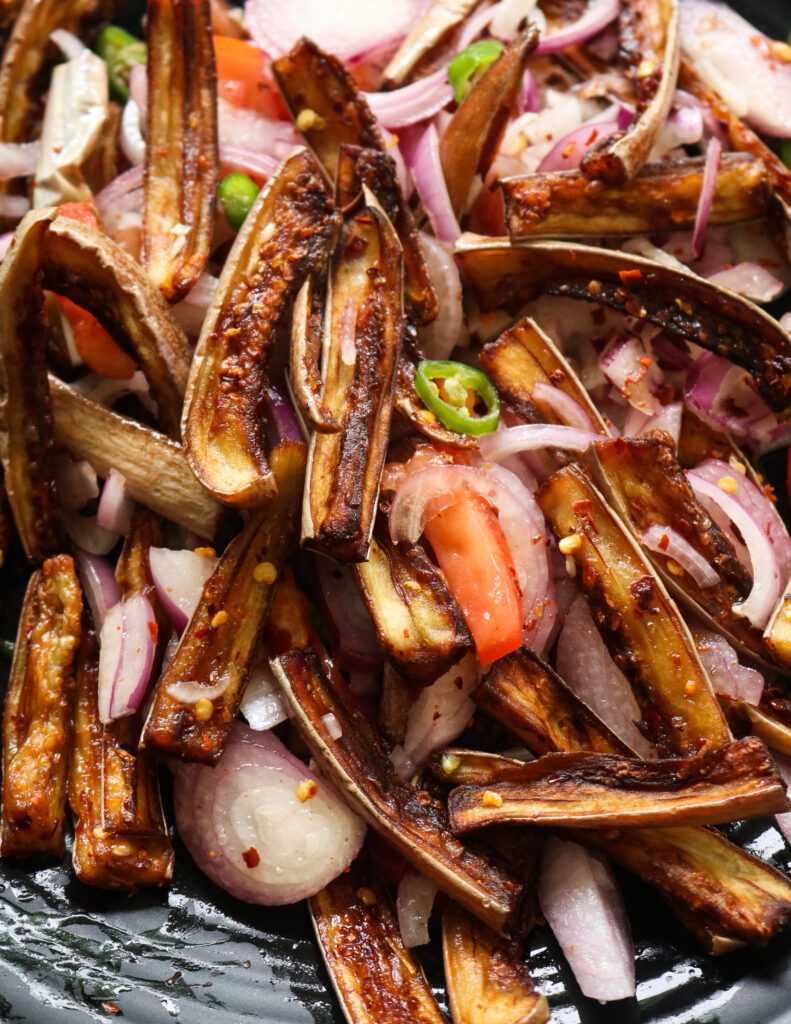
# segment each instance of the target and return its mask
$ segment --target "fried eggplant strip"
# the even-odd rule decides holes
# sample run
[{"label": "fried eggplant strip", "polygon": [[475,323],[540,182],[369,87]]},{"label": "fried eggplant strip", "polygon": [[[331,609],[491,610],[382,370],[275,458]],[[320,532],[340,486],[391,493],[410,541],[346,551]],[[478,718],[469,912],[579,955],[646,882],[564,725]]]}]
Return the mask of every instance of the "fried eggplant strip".
[{"label": "fried eggplant strip", "polygon": [[442,917],[443,962],[453,1024],[544,1024],[551,1018],[546,996],[536,992],[526,963],[516,948],[457,905],[449,904]]},{"label": "fried eggplant strip", "polygon": [[387,657],[393,666],[414,682],[430,684],[457,662],[472,646],[472,639],[462,614],[442,576],[420,545],[394,544],[385,527],[375,529],[367,560],[356,565],[353,570]]},{"label": "fried eggplant strip", "polygon": [[536,497],[557,539],[574,535],[581,542],[571,555],[576,565],[597,626],[621,670],[629,680],[643,713],[642,730],[656,745],[663,756],[694,754],[706,741],[718,747],[730,741],[730,733],[688,629],[661,581],[652,574],[650,565],[627,530],[596,489],[589,478],[578,466],[568,465],[554,474],[538,490]]},{"label": "fried eggplant strip", "polygon": [[782,781],[763,742],[751,737],[687,759],[644,760],[597,753],[550,753],[529,764],[492,771],[488,779],[452,790],[448,805],[451,827],[455,833],[462,834],[488,825],[505,823],[583,828],[601,828],[673,824],[706,825],[781,812],[789,807]]},{"label": "fried eggplant strip", "polygon": [[2,814],[0,846],[1,855],[59,855],[63,853],[68,754],[70,742],[73,687],[73,666],[81,636],[82,595],[71,556],[59,555],[46,561],[30,580],[24,600],[3,714],[2,789]]},{"label": "fried eggplant strip", "polygon": [[[278,493],[269,507],[252,515],[244,529],[228,546],[205,585],[197,607],[166,670],[159,679],[143,734],[143,744],[160,752],[210,764],[219,758],[228,738],[267,616],[275,578],[296,542],[305,463],[305,446],[295,442],[282,442],[272,451],[272,465]],[[169,689],[180,682],[190,682],[206,689],[206,695],[189,702],[177,698]]]},{"label": "fried eggplant strip", "polygon": [[291,335],[289,373],[288,381],[294,402],[299,411],[306,429],[332,433],[340,429],[327,405],[324,394],[324,383],[321,378],[319,366],[326,290],[326,274],[314,274],[307,279],[298,293],[293,309]]},{"label": "fried eggplant strip", "polygon": [[752,303],[689,272],[676,270],[635,255],[568,242],[536,242],[508,245],[499,240],[465,235],[456,246],[462,274],[485,308],[527,301],[541,294],[558,295],[594,302],[657,325],[672,334],[722,355],[748,371],[768,405],[782,417],[791,414],[791,336],[771,317]]},{"label": "fried eggplant strip", "polygon": [[[695,157],[646,164],[626,188],[592,181],[581,171],[546,172],[507,178],[500,182],[504,199],[508,234],[515,241],[532,237],[574,237],[647,234],[659,231],[693,229],[702,186],[704,157]],[[766,168],[762,161],[748,154],[725,153],[717,173],[709,225],[731,224],[767,217],[769,210],[770,193]]]},{"label": "fried eggplant strip", "polygon": [[445,1024],[445,1019],[438,1006],[420,965],[412,951],[403,945],[394,906],[384,886],[366,854],[362,854],[348,869],[308,901],[312,921],[326,967],[348,1024],[407,1024]]},{"label": "fried eggplant strip", "polygon": [[[582,830],[568,832],[571,839],[598,849],[660,890],[669,900],[675,912],[711,953],[726,952],[739,942],[764,943],[791,918],[791,882],[778,871],[730,843],[722,834],[712,828],[685,826],[674,828],[632,828],[606,831]],[[504,722],[538,754],[551,750],[584,751],[591,730],[586,720],[597,717],[526,648],[497,662],[494,672],[507,680],[510,697],[497,712],[499,687],[489,689],[486,710]],[[621,754],[626,747],[599,721],[597,749],[607,753],[606,739],[609,735],[611,753]],[[534,745],[532,735],[540,737]]]},{"label": "fried eggplant strip", "polygon": [[529,25],[509,45],[476,83],[453,115],[440,140],[440,159],[451,203],[457,217],[463,216],[469,206],[475,175],[485,176],[497,150],[509,117],[516,103],[526,62],[538,43],[539,34],[534,26]]},{"label": "fried eggplant strip", "polygon": [[232,247],[202,329],[190,374],[182,426],[188,462],[199,480],[217,499],[233,505],[258,506],[274,496],[275,482],[266,454],[263,404],[270,360],[280,330],[299,291],[311,271],[326,259],[336,228],[329,192],[320,169],[311,153],[302,148],[291,155],[262,189]]},{"label": "fried eggplant strip", "polygon": [[[338,683],[329,684],[314,653],[296,649],[270,662],[293,712],[294,720],[322,768],[354,807],[398,852],[435,881],[441,889],[499,932],[507,932],[513,925],[522,888],[516,879],[455,839],[450,832],[443,809],[430,798],[397,776],[375,733],[350,693],[337,693]],[[343,732],[337,740],[330,736],[323,716],[333,711]]]},{"label": "fried eggplant strip", "polygon": [[460,26],[477,5],[480,0],[435,0],[411,30],[389,62],[383,73],[383,82],[386,87],[391,88],[404,84],[421,63],[424,58],[455,29]]},{"label": "fried eggplant strip", "polygon": [[143,199],[143,263],[151,280],[171,303],[183,298],[201,275],[211,250],[219,175],[216,72],[209,0],[148,0],[146,26],[148,57],[148,80]]},{"label": "fried eggplant strip", "polygon": [[144,836],[115,833],[107,829],[102,812],[102,781],[99,767],[103,762],[103,728],[98,716],[98,647],[92,625],[88,621],[84,626],[77,667],[74,721],[68,787],[69,800],[75,823],[75,832],[72,859],[76,875],[84,883],[101,888],[134,891],[141,887],[158,886],[168,883],[173,876],[174,852],[166,832]]},{"label": "fried eggplant strip", "polygon": [[743,702],[739,702],[739,708],[749,723],[750,731],[762,739],[770,748],[791,757],[791,702],[783,690],[777,687],[769,687],[763,691],[760,704],[756,706]]},{"label": "fried eggplant strip", "polygon": [[48,213],[33,212],[25,219],[9,252],[0,265],[0,340],[5,392],[2,409],[6,435],[1,449],[7,493],[16,526],[28,559],[35,564],[56,553],[62,547],[62,529],[55,491],[53,426],[46,367],[46,321],[41,280],[40,254],[49,221]]},{"label": "fried eggplant strip", "polygon": [[50,376],[49,383],[53,411],[55,443],[78,460],[85,459],[99,475],[105,478],[112,467],[124,476],[126,490],[130,496],[156,513],[210,540],[215,538],[224,510],[197,481],[189,468],[182,447],[168,438],[133,420],[122,416],[87,398],[54,376]]},{"label": "fried eggplant strip", "polygon": [[402,251],[394,228],[367,187],[358,205],[346,217],[331,265],[323,357],[323,372],[326,402],[341,431],[333,434],[312,434],[302,515],[302,545],[344,561],[363,561],[367,558],[389,438],[397,361],[403,338],[402,292]]}]

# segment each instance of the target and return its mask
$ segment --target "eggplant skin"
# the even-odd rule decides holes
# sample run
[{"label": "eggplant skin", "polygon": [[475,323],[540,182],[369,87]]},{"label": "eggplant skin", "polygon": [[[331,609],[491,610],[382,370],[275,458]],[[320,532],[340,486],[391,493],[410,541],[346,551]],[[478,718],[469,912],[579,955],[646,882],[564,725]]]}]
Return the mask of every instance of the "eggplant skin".
[{"label": "eggplant skin", "polygon": [[81,635],[82,594],[71,556],[59,555],[46,561],[30,580],[24,600],[3,716],[3,768],[0,849],[1,855],[59,855],[63,852],[66,793],[66,770],[70,740],[73,693],[73,665]]},{"label": "eggplant skin", "polygon": [[327,969],[348,1021],[353,1024],[444,1024],[445,1019],[439,1008],[419,963],[411,950],[404,947],[393,904],[368,855],[363,852],[347,870],[308,900],[312,921]]}]

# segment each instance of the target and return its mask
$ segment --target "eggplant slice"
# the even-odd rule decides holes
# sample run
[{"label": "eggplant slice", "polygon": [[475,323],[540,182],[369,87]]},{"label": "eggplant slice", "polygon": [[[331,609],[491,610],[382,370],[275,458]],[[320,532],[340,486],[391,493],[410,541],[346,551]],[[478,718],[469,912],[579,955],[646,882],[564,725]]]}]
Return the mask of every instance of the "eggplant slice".
[{"label": "eggplant slice", "polygon": [[326,272],[316,272],[308,277],[297,295],[293,310],[291,332],[288,385],[292,399],[301,417],[304,429],[332,433],[340,429],[328,407],[324,395],[324,384],[320,374],[320,360],[326,291]]},{"label": "eggplant slice", "polygon": [[309,274],[326,259],[337,228],[329,192],[318,164],[305,148],[294,151],[259,194],[227,258],[214,299],[204,321],[190,374],[182,425],[187,458],[199,482],[219,500],[233,505],[260,506],[275,495],[275,481],[267,459],[263,408],[270,361],[282,326],[291,312],[293,302]]},{"label": "eggplant slice", "polygon": [[201,275],[211,251],[219,175],[216,69],[209,0],[148,0],[146,24],[148,80],[143,198],[143,238],[142,261],[151,280],[171,303],[183,298]]},{"label": "eggplant slice", "polygon": [[82,594],[70,555],[59,555],[46,561],[31,579],[24,599],[3,715],[1,855],[62,855],[64,845],[68,753],[70,741],[73,694],[73,666],[81,636]]},{"label": "eggplant slice", "polygon": [[480,0],[433,0],[430,6],[405,38],[383,72],[383,83],[385,87],[392,88],[404,84],[422,64],[424,59],[449,35],[460,26],[477,5]]},{"label": "eggplant slice", "polygon": [[302,517],[302,545],[342,561],[353,562],[366,560],[378,502],[380,481],[389,442],[397,361],[403,338],[402,290],[402,250],[393,226],[367,187],[358,203],[347,213],[330,269],[322,366],[327,406],[341,429],[339,433],[314,433],[311,440]]}]

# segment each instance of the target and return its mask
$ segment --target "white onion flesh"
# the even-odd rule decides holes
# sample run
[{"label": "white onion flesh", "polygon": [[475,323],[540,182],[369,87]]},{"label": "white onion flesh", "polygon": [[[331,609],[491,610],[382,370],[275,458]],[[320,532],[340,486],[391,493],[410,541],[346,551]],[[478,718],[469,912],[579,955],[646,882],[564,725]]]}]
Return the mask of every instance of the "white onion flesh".
[{"label": "white onion flesh", "polygon": [[98,709],[100,721],[106,723],[136,712],[142,701],[150,678],[156,647],[156,620],[149,601],[143,594],[136,594],[109,609],[102,624],[98,676]]},{"label": "white onion flesh", "polygon": [[176,631],[181,634],[186,627],[196,608],[207,580],[214,570],[218,561],[216,557],[193,551],[151,547],[149,555],[152,578],[161,602]]},{"label": "white onion flesh", "polygon": [[719,575],[709,563],[688,541],[672,528],[658,524],[652,524],[640,537],[642,545],[651,551],[663,554],[672,559],[691,575],[699,587],[705,588],[714,586],[721,582]]},{"label": "white onion flesh", "polygon": [[698,653],[715,691],[756,706],[759,704],[764,688],[764,679],[760,672],[740,664],[737,653],[723,636],[715,632],[698,627],[694,631],[694,639]]},{"label": "white onion flesh", "polygon": [[396,903],[396,909],[402,941],[406,949],[427,944],[429,940],[428,923],[438,888],[435,882],[418,872],[408,871],[399,882]]},{"label": "white onion flesh", "polygon": [[250,672],[250,676],[241,700],[240,709],[251,728],[257,731],[269,730],[288,718],[288,710],[279,685],[270,667],[266,650],[261,650],[255,660]]}]

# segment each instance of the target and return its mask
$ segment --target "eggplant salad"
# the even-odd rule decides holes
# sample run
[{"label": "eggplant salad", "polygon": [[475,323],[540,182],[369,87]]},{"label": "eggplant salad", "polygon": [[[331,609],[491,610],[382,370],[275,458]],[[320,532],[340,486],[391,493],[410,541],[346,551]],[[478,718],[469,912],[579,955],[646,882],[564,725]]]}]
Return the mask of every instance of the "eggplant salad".
[{"label": "eggplant salad", "polygon": [[548,923],[585,1000],[635,999],[635,952],[615,864],[658,891],[700,948],[715,957],[773,940],[791,920],[791,879],[714,826],[770,816],[791,843],[791,539],[759,461],[791,450],[791,318],[764,309],[791,288],[791,45],[765,37],[720,0],[351,0],[332,5],[306,0],[149,0],[135,35],[120,0],[4,0],[0,5],[0,455],[3,471],[0,556],[30,563],[3,709],[0,855],[37,866],[67,856],[78,883],[126,895],[173,880],[175,829],[201,872],[236,900],[271,907],[306,900],[331,981],[349,1024],[445,1021],[420,962],[432,914],[441,933],[447,998],[454,1024],[543,1024],[551,1006],[525,952],[532,927]]}]

